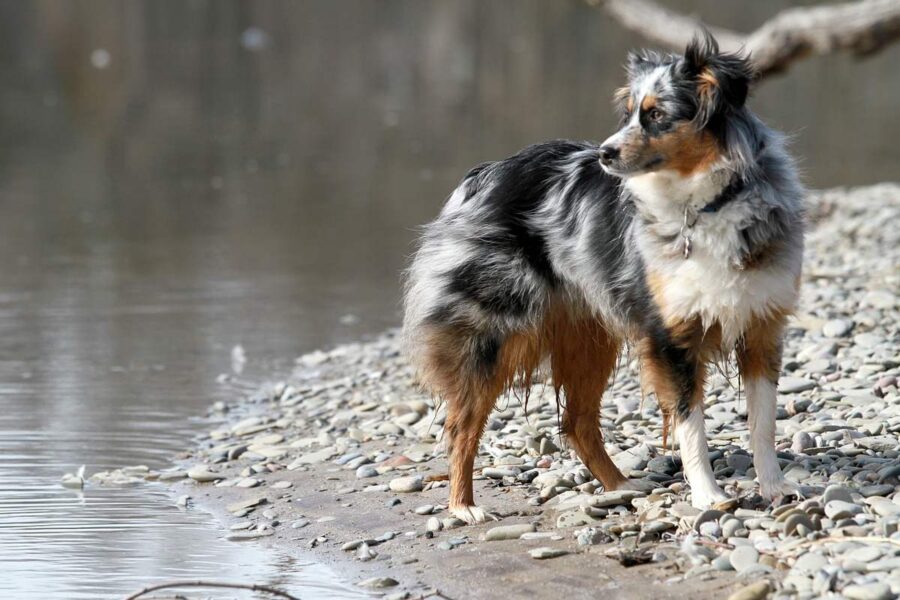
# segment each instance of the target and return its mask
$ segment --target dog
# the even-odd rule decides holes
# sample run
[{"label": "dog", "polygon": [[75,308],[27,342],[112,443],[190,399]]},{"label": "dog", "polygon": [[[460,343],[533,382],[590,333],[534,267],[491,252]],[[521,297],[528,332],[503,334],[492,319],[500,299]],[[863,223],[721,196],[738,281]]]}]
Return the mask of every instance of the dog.
[{"label": "dog", "polygon": [[583,462],[606,490],[640,488],[641,480],[627,480],[607,454],[598,421],[601,397],[625,343],[638,352],[642,390],[657,397],[666,431],[674,429],[694,507],[705,508],[727,499],[711,469],[704,426],[703,389],[709,364],[734,353],[745,388],[753,463],[762,497],[770,499],[797,492],[783,477],[774,446],[777,384],[786,321],[797,303],[803,251],[803,188],[782,136],[762,123],[745,105],[754,74],[747,56],[722,52],[709,33],[693,38],[682,55],[646,51],[628,54],[627,85],[615,93],[621,128],[603,143],[553,141],[530,146],[509,158],[476,166],[464,177],[434,221],[427,226],[405,277],[403,339],[421,384],[446,401],[445,435],[450,467],[450,513],[470,524],[485,521],[485,512],[474,504],[473,465],[485,424],[498,396],[517,384],[530,385],[536,369],[547,364],[557,393],[565,397],[560,429]]}]

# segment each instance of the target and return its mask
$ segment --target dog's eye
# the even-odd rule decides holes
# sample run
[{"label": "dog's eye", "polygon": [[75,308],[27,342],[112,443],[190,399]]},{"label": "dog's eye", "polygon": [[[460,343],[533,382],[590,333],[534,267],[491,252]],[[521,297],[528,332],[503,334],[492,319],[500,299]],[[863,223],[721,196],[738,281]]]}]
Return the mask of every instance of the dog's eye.
[{"label": "dog's eye", "polygon": [[651,121],[656,122],[660,121],[663,117],[663,112],[655,108],[652,108],[647,114],[648,119]]}]

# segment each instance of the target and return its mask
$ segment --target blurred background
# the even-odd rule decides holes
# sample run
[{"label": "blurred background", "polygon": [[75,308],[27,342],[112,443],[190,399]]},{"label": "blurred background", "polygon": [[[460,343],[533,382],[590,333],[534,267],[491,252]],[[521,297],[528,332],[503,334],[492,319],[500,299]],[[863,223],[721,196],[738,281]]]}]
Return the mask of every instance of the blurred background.
[{"label": "blurred background", "polygon": [[[353,596],[332,574],[296,560],[225,543],[202,515],[179,512],[162,491],[87,489],[82,496],[58,487],[59,475],[87,463],[88,471],[133,464],[163,465],[189,442],[207,405],[234,392],[216,384],[216,375],[231,370],[231,352],[239,344],[247,355],[245,378],[278,377],[301,352],[369,335],[399,324],[399,277],[419,226],[433,217],[461,176],[473,164],[510,155],[525,145],[550,138],[603,139],[615,128],[609,97],[621,81],[625,51],[648,44],[581,0],[296,0],[4,1],[0,2],[0,403],[0,572],[0,597],[112,598],[164,577],[242,574],[252,579]],[[807,60],[763,83],[750,103],[766,122],[792,135],[808,185],[818,188],[862,184],[897,178],[900,45],[860,63],[842,54]],[[697,0],[665,3],[718,25],[748,32],[794,1]]]}]

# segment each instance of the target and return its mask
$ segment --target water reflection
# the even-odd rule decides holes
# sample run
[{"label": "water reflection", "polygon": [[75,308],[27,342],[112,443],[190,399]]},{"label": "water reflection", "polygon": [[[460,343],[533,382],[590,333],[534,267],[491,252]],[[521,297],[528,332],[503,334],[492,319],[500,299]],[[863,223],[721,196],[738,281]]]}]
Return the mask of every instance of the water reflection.
[{"label": "water reflection", "polygon": [[[87,490],[83,498],[58,487],[58,477],[84,463],[93,471],[137,463],[159,467],[187,444],[206,405],[228,393],[214,384],[217,373],[230,368],[233,345],[245,347],[248,373],[287,371],[291,357],[305,350],[358,337],[397,324],[397,278],[418,225],[431,218],[457,179],[474,163],[507,155],[528,143],[554,137],[603,138],[614,126],[608,98],[620,81],[623,50],[643,43],[580,1],[381,0],[121,2],[113,0],[47,1],[0,3],[0,406],[0,596],[20,598],[111,598],[166,577],[231,575],[336,593],[332,576],[313,566],[284,563],[256,547],[222,543],[201,514],[179,512],[157,489]],[[899,46],[863,63],[842,56],[811,60],[762,88],[753,102],[764,118],[798,135],[795,146],[813,186],[860,183],[895,177],[897,153],[890,141],[900,136],[894,103],[900,91]],[[700,0],[678,4],[723,25],[746,30],[788,3],[778,0],[753,2]]]}]

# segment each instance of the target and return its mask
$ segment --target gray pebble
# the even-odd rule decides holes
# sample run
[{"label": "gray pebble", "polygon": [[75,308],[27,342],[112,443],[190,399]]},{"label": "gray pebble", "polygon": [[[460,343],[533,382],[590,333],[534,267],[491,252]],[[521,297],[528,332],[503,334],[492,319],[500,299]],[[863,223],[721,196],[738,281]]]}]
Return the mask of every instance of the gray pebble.
[{"label": "gray pebble", "polygon": [[567,550],[563,549],[547,547],[539,547],[529,551],[530,556],[535,559],[549,559],[563,556],[569,553]]},{"label": "gray pebble", "polygon": [[792,572],[796,571],[797,573],[805,575],[811,575],[828,564],[828,561],[826,557],[820,553],[816,552],[808,552],[799,557],[792,568]]},{"label": "gray pebble", "polygon": [[826,488],[822,498],[822,503],[826,504],[834,500],[839,500],[845,502],[852,503],[853,501],[851,491],[849,488],[839,485],[828,485]]},{"label": "gray pebble", "polygon": [[864,511],[862,507],[851,502],[847,502],[840,500],[832,500],[825,505],[825,514],[831,519],[835,521],[851,517]]},{"label": "gray pebble", "polygon": [[842,591],[843,596],[851,600],[889,600],[894,597],[890,587],[887,583],[881,582],[846,586]]},{"label": "gray pebble", "polygon": [[729,554],[722,554],[713,560],[711,564],[716,570],[721,571],[732,571],[735,569],[731,563]]},{"label": "gray pebble", "polygon": [[803,530],[798,528],[803,527],[807,531],[814,531],[816,528],[812,520],[806,513],[798,512],[788,517],[784,522],[784,533],[788,536],[793,535],[796,533],[802,533]]},{"label": "gray pebble", "polygon": [[803,454],[810,448],[814,447],[815,443],[812,437],[807,433],[803,431],[797,431],[792,438],[791,450],[797,454]]},{"label": "gray pebble", "polygon": [[389,489],[397,493],[409,493],[422,491],[424,485],[422,476],[406,476],[392,479],[389,484]]},{"label": "gray pebble", "polygon": [[796,377],[783,377],[779,379],[778,387],[778,391],[783,394],[797,393],[817,388],[817,384],[813,381],[808,379]]},{"label": "gray pebble", "polygon": [[360,479],[367,478],[377,477],[379,475],[378,471],[375,466],[369,465],[362,465],[356,469],[356,477]]},{"label": "gray pebble", "polygon": [[522,534],[533,532],[537,529],[533,524],[514,524],[512,525],[499,526],[492,528],[485,533],[484,541],[497,541],[518,539]]},{"label": "gray pebble", "polygon": [[745,454],[736,453],[729,455],[726,459],[726,464],[740,474],[745,473],[752,465],[752,458]]},{"label": "gray pebble", "polygon": [[853,328],[853,322],[843,319],[835,319],[829,321],[823,326],[822,331],[823,335],[827,337],[838,338],[847,336]]},{"label": "gray pebble", "polygon": [[759,554],[756,549],[750,546],[739,546],[732,551],[729,559],[735,570],[739,572],[745,571],[756,566],[759,558]]}]

